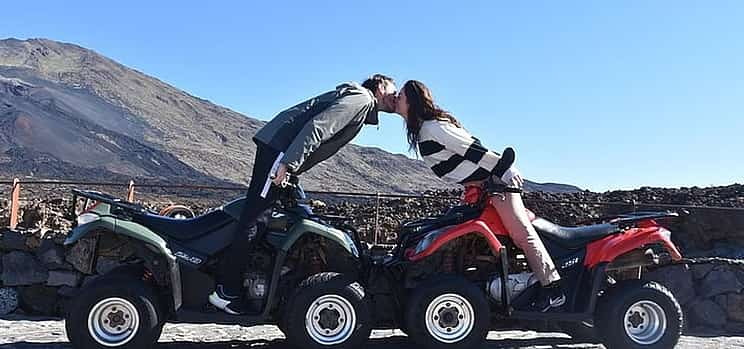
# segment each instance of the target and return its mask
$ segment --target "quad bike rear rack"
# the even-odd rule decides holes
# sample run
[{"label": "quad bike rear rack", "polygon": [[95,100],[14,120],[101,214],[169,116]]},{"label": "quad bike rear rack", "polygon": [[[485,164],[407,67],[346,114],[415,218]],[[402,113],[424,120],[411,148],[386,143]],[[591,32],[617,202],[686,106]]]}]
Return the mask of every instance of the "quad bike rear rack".
[{"label": "quad bike rear rack", "polygon": [[[145,213],[150,212],[144,206],[118,198],[102,192],[74,189],[72,190],[73,196],[71,206],[67,216],[68,219],[75,221],[75,219],[78,214],[77,210],[78,200],[81,197],[96,202],[108,204],[113,208],[118,208],[137,213]],[[152,213],[156,214],[158,213],[152,212]]]},{"label": "quad bike rear rack", "polygon": [[639,222],[653,220],[658,220],[675,219],[679,217],[679,213],[666,211],[668,212],[661,211],[657,212],[649,211],[644,211],[640,212],[635,212],[627,214],[620,215],[615,218],[610,220],[609,223],[616,224],[621,227],[627,227],[632,226]]},{"label": "quad bike rear rack", "polygon": [[[577,225],[588,225],[602,223],[606,223],[618,225],[622,228],[632,227],[634,225],[639,222],[653,220],[665,220],[676,219],[680,217],[679,212],[667,211],[638,211],[629,213],[609,215],[581,222]],[[687,214],[687,212],[683,210],[683,214]]]}]

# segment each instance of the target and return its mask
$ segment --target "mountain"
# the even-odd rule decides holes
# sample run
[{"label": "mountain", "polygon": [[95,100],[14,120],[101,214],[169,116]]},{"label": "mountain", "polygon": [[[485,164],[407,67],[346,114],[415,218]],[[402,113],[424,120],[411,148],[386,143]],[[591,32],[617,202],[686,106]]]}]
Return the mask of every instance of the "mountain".
[{"label": "mountain", "polygon": [[[246,183],[256,149],[251,137],[262,126],[263,122],[199,98],[80,46],[43,39],[19,40],[0,40],[0,176],[25,176],[87,180],[128,180],[213,183]],[[349,145],[336,155],[302,176],[307,189],[356,191],[411,192],[448,186],[432,175],[422,162],[375,148]],[[571,186],[529,183],[528,189],[554,191],[579,190]]]}]

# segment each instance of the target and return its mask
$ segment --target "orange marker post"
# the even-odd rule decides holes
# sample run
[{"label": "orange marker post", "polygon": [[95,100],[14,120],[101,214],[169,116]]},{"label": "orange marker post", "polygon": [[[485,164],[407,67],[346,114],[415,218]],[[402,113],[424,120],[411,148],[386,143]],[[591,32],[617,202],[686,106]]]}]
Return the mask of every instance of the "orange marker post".
[{"label": "orange marker post", "polygon": [[11,193],[10,221],[9,223],[11,229],[15,229],[18,223],[19,199],[21,187],[19,178],[14,178],[13,183],[13,187]]},{"label": "orange marker post", "polygon": [[130,180],[127,195],[127,201],[132,202],[134,201],[134,182]]}]

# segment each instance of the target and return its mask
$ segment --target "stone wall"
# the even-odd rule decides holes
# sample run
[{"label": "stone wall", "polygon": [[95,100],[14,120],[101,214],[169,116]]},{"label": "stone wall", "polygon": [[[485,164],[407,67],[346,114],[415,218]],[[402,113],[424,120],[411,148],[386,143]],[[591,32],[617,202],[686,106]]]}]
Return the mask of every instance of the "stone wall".
[{"label": "stone wall", "polygon": [[40,230],[31,233],[7,230],[0,231],[0,315],[5,315],[21,309],[27,313],[42,315],[60,315],[65,295],[70,296],[74,290],[80,286],[86,274],[77,268],[72,258],[71,249],[66,249],[62,244],[65,235],[55,234],[51,231],[44,236]]},{"label": "stone wall", "polygon": [[694,332],[709,332],[744,333],[744,277],[744,267],[739,264],[735,265],[706,263],[688,266],[682,265],[663,267],[646,274],[645,279],[657,281],[671,290],[682,307],[687,321],[686,327]]}]

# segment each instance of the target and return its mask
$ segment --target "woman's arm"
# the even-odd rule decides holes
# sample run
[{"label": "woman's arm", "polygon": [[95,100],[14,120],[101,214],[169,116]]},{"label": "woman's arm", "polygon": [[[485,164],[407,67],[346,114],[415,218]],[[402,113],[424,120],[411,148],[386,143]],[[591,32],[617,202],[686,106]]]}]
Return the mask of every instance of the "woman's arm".
[{"label": "woman's arm", "polygon": [[421,140],[419,147],[422,156],[432,155],[440,151],[445,149],[459,156],[455,161],[465,162],[469,162],[481,169],[480,172],[490,173],[500,178],[511,168],[515,160],[515,154],[512,148],[507,148],[502,155],[489,150],[476,138],[469,134],[465,129],[457,127],[447,122],[429,122],[422,127],[420,134]]}]

